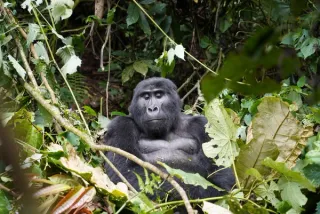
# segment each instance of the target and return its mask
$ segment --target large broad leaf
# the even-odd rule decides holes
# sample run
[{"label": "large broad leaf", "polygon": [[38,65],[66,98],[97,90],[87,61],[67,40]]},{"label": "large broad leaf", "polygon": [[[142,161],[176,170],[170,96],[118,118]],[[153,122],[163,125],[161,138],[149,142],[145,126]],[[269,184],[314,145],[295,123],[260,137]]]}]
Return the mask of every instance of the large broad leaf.
[{"label": "large broad leaf", "polygon": [[239,178],[242,182],[244,187],[248,187],[252,183],[248,174],[246,173],[248,169],[253,168],[259,171],[261,175],[266,176],[271,170],[263,165],[262,166],[262,161],[267,157],[271,157],[272,159],[276,159],[279,153],[276,145],[270,140],[266,139],[266,136],[262,134],[254,137],[245,147],[241,149],[238,157],[236,161],[236,171]]},{"label": "large broad leaf", "polygon": [[41,127],[40,127],[35,124],[33,124],[34,120],[34,113],[28,111],[22,108],[19,112],[15,113],[15,114],[8,123],[8,125],[13,126],[13,130],[15,134],[15,138],[16,138],[36,148],[40,148],[42,146],[43,142],[42,130]]},{"label": "large broad leaf", "polygon": [[306,204],[307,200],[308,200],[305,195],[301,192],[301,188],[299,184],[294,182],[286,182],[288,181],[281,182],[280,180],[279,185],[279,186],[282,190],[281,193],[281,197],[283,201],[286,201],[290,203],[294,209],[298,211],[302,211],[301,207]]},{"label": "large broad leaf", "polygon": [[[68,156],[69,157],[62,157],[57,160],[52,159],[53,161],[67,169],[79,175],[88,181],[93,184],[103,192],[105,193],[120,192],[117,188],[110,180],[106,174],[104,173],[102,168],[98,167],[93,167],[87,163],[81,158],[77,155],[75,150],[72,145],[68,144],[67,144],[66,148]],[[55,144],[51,144],[50,147],[57,147],[60,145]],[[126,196],[123,192],[121,196]],[[62,151],[63,150],[61,146],[60,146]]]},{"label": "large broad leaf", "polygon": [[205,106],[205,115],[208,120],[206,127],[206,131],[212,139],[212,140],[206,143],[202,144],[204,153],[207,157],[216,158],[215,163],[220,166],[221,165],[227,167],[231,166],[235,158],[239,153],[239,149],[236,143],[236,136],[237,128],[219,100],[215,99]]},{"label": "large broad leaf", "polygon": [[207,187],[211,186],[220,191],[222,191],[224,190],[220,188],[208,181],[204,178],[198,173],[188,173],[183,171],[179,169],[175,169],[170,167],[164,163],[159,162],[159,164],[165,168],[170,175],[177,177],[182,180],[185,184],[190,184],[196,186],[200,186],[204,188],[205,189],[207,189]]},{"label": "large broad leaf", "polygon": [[272,142],[276,144],[280,152],[277,161],[284,161],[288,163],[290,167],[294,166],[296,160],[305,146],[307,137],[312,135],[312,129],[305,129],[299,122],[291,113],[289,109],[289,105],[278,98],[274,97],[264,97],[258,107],[258,112],[253,119],[252,124],[252,133],[253,139],[263,134],[267,142]]},{"label": "large broad leaf", "polygon": [[147,76],[146,75],[148,71],[148,67],[147,64],[146,64],[142,61],[137,61],[135,62],[134,62],[133,66],[134,70],[143,75],[143,76]]},{"label": "large broad leaf", "polygon": [[66,76],[68,74],[72,74],[76,72],[77,71],[77,67],[81,66],[81,60],[78,56],[74,55],[70,57],[70,58],[61,69],[63,75]]}]

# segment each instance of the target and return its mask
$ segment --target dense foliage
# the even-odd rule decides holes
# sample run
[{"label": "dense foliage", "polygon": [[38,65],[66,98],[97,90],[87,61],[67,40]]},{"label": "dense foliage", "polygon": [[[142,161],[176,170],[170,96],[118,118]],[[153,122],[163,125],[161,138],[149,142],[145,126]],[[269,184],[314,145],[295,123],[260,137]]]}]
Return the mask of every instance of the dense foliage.
[{"label": "dense foliage", "polygon": [[[161,76],[171,78],[179,87],[178,91],[184,104],[184,112],[192,114],[204,114],[209,120],[206,130],[212,139],[203,145],[204,153],[218,165],[233,168],[237,181],[233,191],[223,197],[192,200],[208,213],[215,213],[224,208],[234,213],[320,213],[320,139],[319,128],[320,118],[319,51],[320,43],[319,0],[189,0],[185,1],[153,0],[111,1],[49,0],[0,0],[0,110],[2,124],[13,131],[15,143],[19,148],[19,153],[4,149],[4,142],[0,142],[0,175],[0,213],[13,213],[23,209],[23,191],[15,186],[13,180],[16,171],[12,171],[12,163],[4,158],[4,152],[19,157],[21,167],[27,172],[26,177],[33,188],[34,201],[40,213],[118,213],[126,209],[138,213],[168,213],[186,201],[167,202],[165,198],[158,198],[155,204],[146,197],[162,184],[160,176],[146,170],[144,175],[137,175],[141,189],[137,194],[122,183],[112,184],[102,167],[106,160],[102,151],[112,149],[99,147],[98,144],[110,120],[117,115],[125,115],[135,84],[146,77]],[[198,175],[187,173],[164,165],[168,173],[186,183],[205,187],[213,185]]]}]

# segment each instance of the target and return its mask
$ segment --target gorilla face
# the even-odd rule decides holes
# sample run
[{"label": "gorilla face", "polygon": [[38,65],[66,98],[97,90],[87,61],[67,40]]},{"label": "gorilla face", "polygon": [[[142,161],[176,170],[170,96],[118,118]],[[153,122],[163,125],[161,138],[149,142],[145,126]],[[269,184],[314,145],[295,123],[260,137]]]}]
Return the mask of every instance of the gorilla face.
[{"label": "gorilla face", "polygon": [[138,84],[135,90],[133,100],[129,108],[130,113],[140,129],[150,138],[165,136],[168,132],[174,128],[174,124],[178,124],[177,121],[180,110],[181,105],[179,96],[176,92],[176,86],[169,80],[164,83],[164,78],[152,78],[141,82],[145,84]]}]

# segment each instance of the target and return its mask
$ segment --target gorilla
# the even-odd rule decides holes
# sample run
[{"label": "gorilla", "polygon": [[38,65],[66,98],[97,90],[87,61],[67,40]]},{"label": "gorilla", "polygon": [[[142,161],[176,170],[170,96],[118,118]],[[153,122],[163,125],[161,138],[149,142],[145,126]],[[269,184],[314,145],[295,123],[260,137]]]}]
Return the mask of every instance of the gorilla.
[{"label": "gorilla", "polygon": [[[210,137],[206,134],[204,126],[208,122],[204,116],[195,116],[187,115],[181,112],[181,108],[182,104],[176,90],[176,85],[170,80],[163,78],[154,77],[140,82],[134,90],[133,98],[129,108],[130,115],[116,117],[109,125],[108,131],[105,137],[105,144],[120,148],[130,153],[147,162],[157,165],[157,161],[163,162],[173,168],[181,169],[186,172],[197,173],[207,179],[214,184],[226,190],[230,190],[235,182],[233,173],[230,168],[222,169],[212,163],[214,162],[205,156],[202,149],[202,143],[209,141]],[[145,175],[142,167],[131,161],[121,156],[108,152],[107,155],[124,177],[138,190],[138,181],[134,172],[141,176]],[[199,186],[181,184],[183,188],[187,191],[188,196],[192,199],[219,196],[225,194],[211,187],[204,189]],[[122,180],[110,169],[106,169],[111,180],[116,183]],[[166,192],[173,188],[166,182],[161,188],[162,192]],[[170,195],[169,199],[177,199],[178,193]],[[220,170],[208,178],[211,173]]]}]

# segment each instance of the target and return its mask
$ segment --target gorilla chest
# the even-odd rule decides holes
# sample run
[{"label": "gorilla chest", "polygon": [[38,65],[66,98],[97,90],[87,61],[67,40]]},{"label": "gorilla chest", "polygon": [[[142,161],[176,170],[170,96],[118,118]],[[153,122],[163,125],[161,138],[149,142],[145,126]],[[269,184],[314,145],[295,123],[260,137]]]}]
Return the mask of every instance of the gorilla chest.
[{"label": "gorilla chest", "polygon": [[138,148],[144,160],[154,164],[158,161],[163,162],[167,164],[172,167],[178,167],[182,169],[189,165],[193,162],[193,163],[197,162],[198,158],[199,149],[199,145],[196,140],[189,138],[180,137],[173,135],[171,135],[168,140],[157,139],[153,139],[141,138],[138,142]]}]

